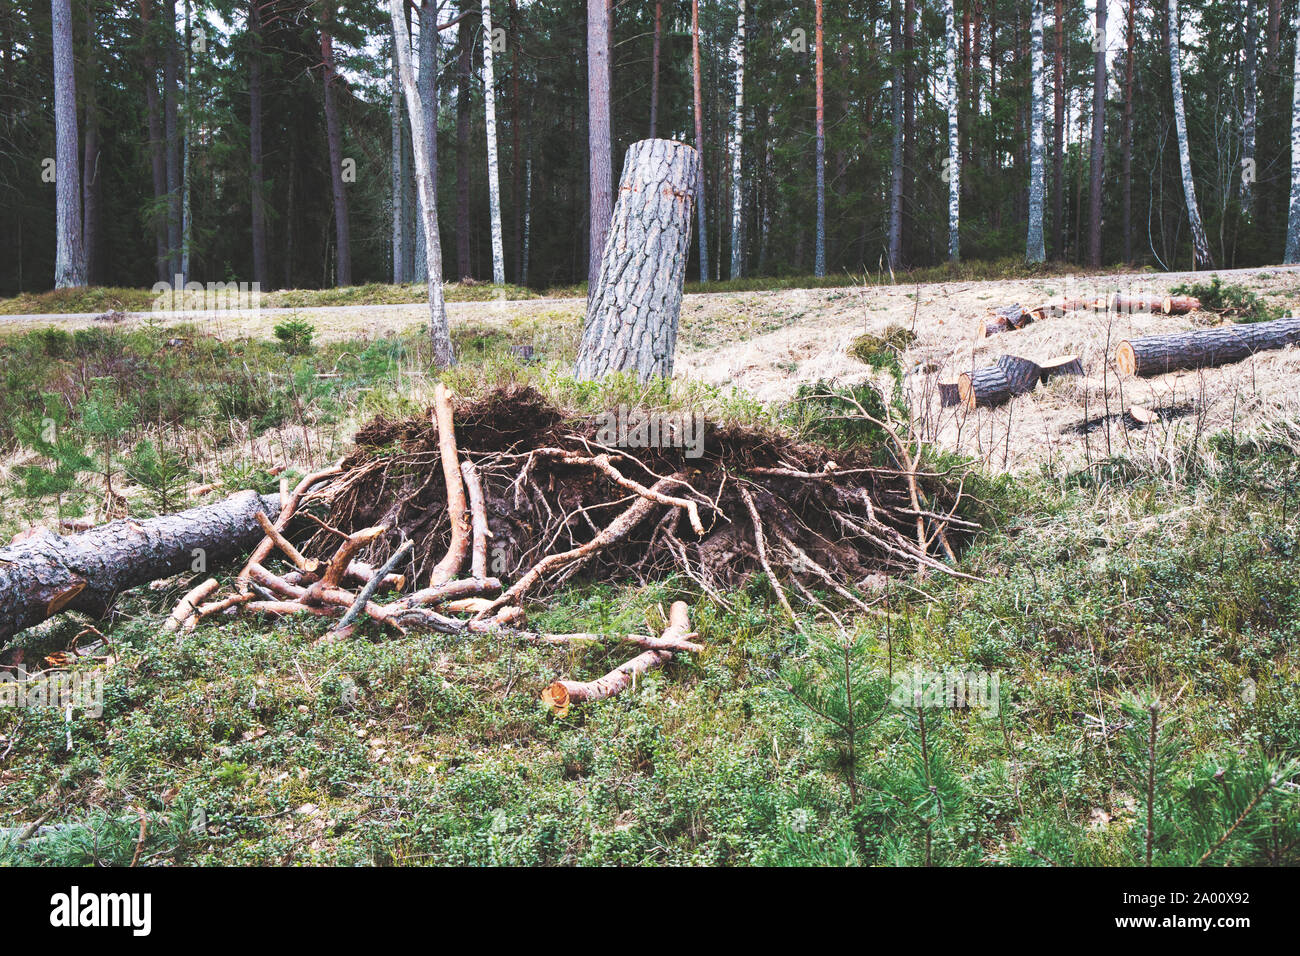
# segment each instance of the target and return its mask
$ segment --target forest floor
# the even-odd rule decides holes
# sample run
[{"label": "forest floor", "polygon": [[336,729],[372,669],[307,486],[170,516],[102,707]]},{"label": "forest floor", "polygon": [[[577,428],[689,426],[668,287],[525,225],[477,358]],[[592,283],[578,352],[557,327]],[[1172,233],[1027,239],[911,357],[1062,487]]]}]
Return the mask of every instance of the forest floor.
[{"label": "forest floor", "polygon": [[[375,416],[425,415],[436,381],[469,398],[497,384],[529,383],[577,415],[621,405],[706,409],[710,419],[773,428],[803,440],[843,441],[807,391],[877,377],[889,395],[897,381],[847,353],[859,335],[900,324],[917,332],[896,367],[901,374],[923,360],[968,366],[1007,351],[1035,358],[1080,351],[1089,374],[956,421],[938,420],[902,379],[894,408],[928,443],[921,466],[962,480],[983,526],[955,563],[968,579],[922,571],[891,578],[866,595],[883,614],[863,614],[821,591],[845,629],[796,600],[804,631],[793,630],[761,574],[715,599],[678,575],[641,584],[574,583],[527,608],[531,628],[620,634],[653,627],[654,608],[685,599],[704,652],[648,675],[627,693],[555,716],[539,698],[554,678],[595,679],[629,656],[617,643],[545,648],[497,636],[387,635],[371,628],[346,643],[319,644],[320,622],[237,619],[165,636],[159,626],[197,576],[185,574],[130,593],[100,628],[111,644],[101,715],[0,706],[0,864],[826,864],[1142,864],[1300,864],[1300,420],[1293,401],[1297,348],[1195,376],[1119,382],[1102,359],[1126,333],[1217,322],[1217,313],[1165,318],[1084,313],[976,343],[972,334],[988,306],[1129,287],[1113,277],[742,292],[686,297],[675,382],[650,389],[626,382],[574,383],[568,376],[580,331],[581,299],[452,305],[457,369],[432,374],[418,306],[206,319],[0,321],[0,538],[78,511],[103,521],[105,470],[122,507],[138,517],[191,505],[200,486],[267,490],[343,455],[358,427]],[[989,692],[963,706],[890,704],[845,747],[842,702],[936,678]],[[54,463],[31,448],[50,418],[64,447],[89,453],[75,492],[29,479]],[[1291,308],[1300,296],[1300,275],[1280,268],[1224,278],[1262,297],[1252,308]],[[69,646],[90,621],[66,614],[26,633],[17,645],[30,663]],[[1166,408],[1165,418],[1143,430],[1121,414],[1136,399]],[[315,339],[274,337],[274,326],[295,317],[315,326]],[[1140,288],[1160,293],[1197,277],[1139,277]],[[227,585],[237,567],[207,569]]]}]

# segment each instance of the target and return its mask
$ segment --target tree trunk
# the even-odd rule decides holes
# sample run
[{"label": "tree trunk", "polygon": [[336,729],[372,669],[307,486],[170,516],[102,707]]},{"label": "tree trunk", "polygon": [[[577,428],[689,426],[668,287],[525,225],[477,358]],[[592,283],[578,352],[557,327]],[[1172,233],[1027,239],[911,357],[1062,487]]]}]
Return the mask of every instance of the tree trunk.
[{"label": "tree trunk", "polygon": [[1249,222],[1253,216],[1256,139],[1256,115],[1257,111],[1256,88],[1257,84],[1256,65],[1256,26],[1255,0],[1245,0],[1246,14],[1244,20],[1244,75],[1243,79],[1244,95],[1242,168],[1240,203],[1243,219]]},{"label": "tree trunk", "polygon": [[164,91],[164,120],[167,206],[168,281],[175,283],[181,272],[180,254],[182,245],[181,226],[181,159],[179,153],[178,89],[179,57],[177,48],[175,0],[165,2],[163,87]]},{"label": "tree trunk", "polygon": [[[142,62],[145,79],[146,106],[154,206],[150,217],[155,238],[155,276],[158,281],[169,281],[167,254],[166,217],[163,211],[166,194],[166,160],[161,107],[158,90],[158,76],[157,57],[154,51],[152,29],[154,0],[139,0],[142,28]],[[250,0],[250,7],[255,5],[258,0]]]},{"label": "tree trunk", "polygon": [[655,6],[653,39],[652,45],[651,90],[649,130],[649,138],[656,139],[657,131],[660,68],[660,58],[662,23],[662,0],[656,0]]},{"label": "tree trunk", "polygon": [[730,148],[731,158],[732,220],[731,224],[730,279],[741,278],[743,270],[742,225],[744,191],[743,186],[742,154],[744,119],[744,66],[745,44],[745,0],[738,0],[738,19],[737,28],[731,51],[734,91],[734,110]]},{"label": "tree trunk", "polygon": [[1135,38],[1135,7],[1137,0],[1128,0],[1127,8],[1124,110],[1122,142],[1122,211],[1123,257],[1125,263],[1132,263],[1132,148],[1134,109],[1133,94]]},{"label": "tree trunk", "polygon": [[249,549],[264,535],[255,517],[256,513],[278,514],[279,498],[245,491],[218,503],[150,519],[117,521],[70,536],[44,534],[0,550],[0,641],[5,643],[17,633],[67,609],[102,617],[122,591],[194,568],[201,569]]},{"label": "tree trunk", "polygon": [[491,18],[490,0],[482,0],[484,92],[488,166],[488,175],[493,283],[501,286],[505,281],[502,219],[500,195],[493,53],[493,30]]},{"label": "tree trunk", "polygon": [[1210,268],[1214,266],[1206,234],[1197,203],[1192,173],[1182,86],[1182,78],[1179,51],[1179,25],[1177,0],[1168,0],[1169,34],[1169,50],[1173,100],[1183,188],[1193,243],[1193,266],[1202,265]]},{"label": "tree trunk", "polygon": [[1065,74],[1064,61],[1064,19],[1063,0],[1056,0],[1054,21],[1055,35],[1054,63],[1053,188],[1053,211],[1054,255],[1059,260],[1066,259],[1066,243],[1064,161],[1065,112],[1064,107]]},{"label": "tree trunk", "polygon": [[904,33],[904,151],[903,166],[902,237],[900,244],[904,261],[911,264],[914,257],[914,234],[916,137],[915,122],[916,89],[914,0],[905,0],[903,29]]},{"label": "tree trunk", "polygon": [[683,143],[665,140],[646,140],[633,144],[628,152],[600,272],[588,312],[574,374],[579,380],[594,380],[616,372],[634,373],[641,382],[657,376],[671,377],[691,227],[691,218],[700,176],[698,152]]},{"label": "tree trunk", "polygon": [[820,278],[826,274],[825,183],[824,75],[823,0],[816,0],[815,11],[815,69],[816,131],[816,207],[815,258],[814,273]]},{"label": "tree trunk", "polygon": [[589,233],[588,303],[589,311],[595,302],[595,292],[601,269],[601,256],[609,230],[612,204],[611,99],[610,79],[611,27],[607,0],[587,0],[588,113],[589,137]]},{"label": "tree trunk", "polygon": [[56,245],[55,288],[86,286],[86,271],[82,232],[82,219],[76,98],[71,6],[70,0],[52,0],[52,16],[56,149]]},{"label": "tree trunk", "polygon": [[707,229],[703,169],[703,159],[704,155],[702,89],[699,22],[698,13],[699,0],[692,0],[692,42],[694,119],[696,146],[700,179],[696,189],[697,228],[700,283],[708,283]]},{"label": "tree trunk", "polygon": [[957,74],[957,41],[954,6],[953,0],[944,0],[945,28],[946,37],[945,80],[948,120],[948,163],[947,176],[949,188],[948,205],[948,229],[949,233],[948,254],[949,261],[956,262],[960,259],[959,224],[960,190],[960,172],[959,113]]},{"label": "tree trunk", "polygon": [[249,126],[250,148],[251,225],[254,280],[262,291],[270,289],[265,207],[265,186],[263,170],[263,132],[262,27],[259,5],[262,0],[248,0],[248,25],[251,41],[249,65],[249,90],[250,112]]},{"label": "tree trunk", "polygon": [[391,149],[390,153],[391,193],[392,277],[393,284],[401,284],[410,280],[406,271],[405,226],[405,178],[402,109],[402,97],[396,48],[397,38],[393,32],[391,112],[390,124]]},{"label": "tree trunk", "polygon": [[[427,164],[436,179],[438,166],[437,147],[437,104],[438,44],[437,5],[436,0],[423,0],[418,10],[420,30],[418,41],[418,80],[424,112],[424,144],[413,144],[413,148],[423,148],[426,153]],[[415,243],[412,280],[418,283],[427,280],[427,239],[421,218],[417,215],[414,236]]]},{"label": "tree trunk", "polygon": [[891,0],[890,52],[893,65],[891,93],[892,144],[888,236],[888,261],[891,271],[901,267],[902,241],[903,153],[905,129],[903,99],[903,68],[902,31],[900,17],[899,0]]},{"label": "tree trunk", "polygon": [[1094,83],[1093,122],[1090,167],[1090,213],[1089,264],[1095,268],[1101,266],[1102,195],[1105,136],[1105,109],[1107,86],[1106,59],[1106,16],[1107,0],[1095,0],[1096,16]]},{"label": "tree trunk", "polygon": [[1300,317],[1289,317],[1267,322],[1242,324],[1127,340],[1121,342],[1116,353],[1116,362],[1120,371],[1130,375],[1149,376],[1184,370],[1194,370],[1238,362],[1260,351],[1279,349],[1300,343]]},{"label": "tree trunk", "polygon": [[181,221],[181,273],[187,283],[191,276],[192,232],[191,198],[192,192],[191,159],[191,142],[193,110],[191,97],[192,65],[191,4],[186,0],[184,7],[184,131],[182,137],[182,178]]},{"label": "tree trunk", "polygon": [[1045,119],[1043,29],[1043,0],[1034,0],[1031,39],[1031,67],[1032,71],[1029,212],[1026,258],[1029,263],[1043,263],[1046,258],[1043,224],[1043,213],[1045,190],[1045,148],[1044,125]]},{"label": "tree trunk", "polygon": [[334,0],[327,0],[322,11],[320,29],[320,40],[323,69],[323,97],[331,175],[336,245],[336,261],[335,284],[340,287],[351,286],[351,263],[348,207],[343,178],[342,129],[335,93],[336,74],[333,53],[332,23],[334,14]]},{"label": "tree trunk", "polygon": [[963,374],[959,377],[958,386],[960,401],[970,408],[994,407],[1010,400],[1013,396],[1011,385],[1001,367],[994,365]]},{"label": "tree trunk", "polygon": [[86,4],[87,33],[84,102],[84,126],[83,163],[81,180],[83,216],[82,226],[86,281],[88,285],[97,285],[99,270],[98,239],[99,235],[100,183],[100,153],[98,104],[96,90],[98,68],[96,50],[99,43],[94,4],[89,0]]},{"label": "tree trunk", "polygon": [[522,123],[520,90],[519,37],[517,0],[510,0],[511,58],[511,122],[512,144],[511,152],[513,237],[514,241],[514,258],[513,262],[516,280],[520,285],[524,284],[521,277],[522,251],[522,200],[521,193],[522,173],[520,132]]},{"label": "tree trunk", "polygon": [[[439,368],[449,368],[454,359],[442,284],[442,259],[437,217],[437,184],[423,151],[416,150],[414,154],[417,192],[420,212],[426,233],[426,260],[428,296],[430,311],[430,334],[434,365]],[[390,14],[396,39],[395,48],[397,54],[399,75],[405,95],[414,143],[423,140],[423,108],[410,56],[410,39],[403,15],[404,0],[390,0]]]},{"label": "tree trunk", "polygon": [[1300,31],[1298,31],[1296,48],[1291,129],[1291,177],[1290,198],[1286,245],[1284,262],[1291,265],[1300,261]]},{"label": "tree trunk", "polygon": [[457,97],[456,202],[457,274],[461,282],[472,277],[470,238],[470,192],[471,78],[473,66],[472,27],[468,17],[458,24],[457,42],[458,46]]}]

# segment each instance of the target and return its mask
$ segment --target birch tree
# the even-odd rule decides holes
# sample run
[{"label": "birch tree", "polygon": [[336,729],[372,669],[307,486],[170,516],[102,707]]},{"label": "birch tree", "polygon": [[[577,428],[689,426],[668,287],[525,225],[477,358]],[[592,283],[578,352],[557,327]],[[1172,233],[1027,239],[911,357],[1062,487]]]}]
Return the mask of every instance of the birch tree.
[{"label": "birch tree", "polygon": [[[1179,47],[1179,25],[1177,0],[1168,0],[1169,29],[1168,34],[1173,103],[1183,188],[1192,236],[1193,248],[1193,266],[1201,265],[1213,268],[1213,262],[1196,198],[1192,173],[1183,94]],[[1295,187],[1293,183],[1293,211],[1295,208]],[[1296,141],[1296,134],[1293,129],[1293,146]]]},{"label": "birch tree", "polygon": [[945,172],[949,187],[948,210],[949,242],[949,260],[956,263],[960,256],[959,231],[960,188],[959,115],[957,73],[957,36],[955,20],[954,0],[944,0],[946,43],[945,68],[945,83],[948,119],[948,145],[949,153]]},{"label": "birch tree", "polygon": [[1291,146],[1291,177],[1290,200],[1284,263],[1292,265],[1300,261],[1300,28],[1298,28],[1295,61],[1295,78],[1292,101]]},{"label": "birch tree", "polygon": [[504,258],[500,196],[493,59],[493,31],[491,17],[490,0],[482,0],[484,80],[488,168],[489,201],[491,224],[491,241],[493,264],[493,283],[500,286],[505,282]]},{"label": "birch tree", "polygon": [[391,206],[393,277],[393,284],[404,284],[409,278],[405,272],[405,205],[403,169],[402,94],[396,46],[398,41],[395,31],[392,36],[393,49],[392,60],[391,123]]},{"label": "birch tree", "polygon": [[730,260],[731,264],[730,277],[734,279],[742,276],[742,245],[741,241],[743,206],[742,149],[744,113],[744,53],[745,31],[745,0],[738,0],[738,24],[731,51],[734,79],[734,108],[731,141],[732,219]]},{"label": "birch tree", "polygon": [[903,164],[904,124],[902,27],[900,20],[899,0],[891,0],[890,52],[893,65],[891,89],[892,142],[888,239],[888,263],[891,271],[900,267],[901,262],[903,178]]},{"label": "birch tree", "polygon": [[82,218],[72,20],[70,0],[52,0],[52,21],[56,142],[55,169],[56,199],[56,239],[55,288],[86,286],[86,269],[82,235]]},{"label": "birch tree", "polygon": [[825,229],[825,145],[824,112],[824,55],[823,10],[822,0],[816,0],[815,11],[815,82],[816,118],[816,225],[814,274],[820,278],[826,275]]},{"label": "birch tree", "polygon": [[1032,76],[1031,81],[1031,124],[1028,226],[1026,258],[1029,263],[1043,263],[1046,258],[1043,223],[1045,191],[1045,137],[1044,133],[1045,113],[1043,26],[1043,0],[1034,0],[1031,39]]},{"label": "birch tree", "polygon": [[351,262],[348,206],[342,167],[343,161],[342,124],[336,99],[335,86],[337,79],[333,50],[333,23],[335,12],[335,0],[327,0],[322,9],[320,28],[320,44],[323,69],[323,98],[331,176],[335,231],[336,285],[342,287],[351,285]]},{"label": "birch tree", "polygon": [[610,62],[611,44],[610,10],[605,0],[587,0],[588,119],[589,147],[589,232],[588,301],[590,306],[600,276],[601,260],[613,210]]},{"label": "birch tree", "polygon": [[[450,367],[454,359],[442,284],[442,257],[438,228],[436,182],[423,151],[415,150],[414,155],[416,185],[419,209],[426,233],[426,262],[430,323],[429,327],[434,365],[440,368]],[[414,140],[418,142],[423,138],[424,111],[410,56],[410,39],[404,18],[404,0],[389,0],[400,83],[404,92]]]},{"label": "birch tree", "polygon": [[1256,61],[1257,53],[1255,0],[1244,0],[1245,11],[1244,26],[1244,75],[1243,80],[1244,92],[1242,172],[1240,202],[1243,217],[1248,221],[1253,217],[1253,184],[1255,176],[1256,128],[1256,113],[1257,109],[1256,88],[1257,80]]}]

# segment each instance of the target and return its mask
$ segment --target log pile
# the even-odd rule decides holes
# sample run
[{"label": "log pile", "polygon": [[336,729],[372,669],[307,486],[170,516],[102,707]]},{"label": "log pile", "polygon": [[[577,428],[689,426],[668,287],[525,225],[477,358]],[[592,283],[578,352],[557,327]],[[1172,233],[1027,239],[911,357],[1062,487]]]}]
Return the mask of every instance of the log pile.
[{"label": "log pile", "polygon": [[1143,312],[1170,315],[1183,315],[1202,308],[1201,302],[1195,296],[1167,296],[1131,295],[1116,293],[1093,297],[1068,297],[1051,300],[1038,306],[1024,307],[1018,304],[990,309],[978,326],[977,337],[981,339],[1000,333],[1020,330],[1035,322],[1054,317],[1060,317],[1072,311],[1114,312],[1124,314]]},{"label": "log pile", "polygon": [[1128,375],[1151,376],[1170,372],[1202,369],[1241,361],[1261,351],[1277,349],[1300,343],[1300,317],[1287,317],[1268,322],[1229,325],[1214,328],[1145,337],[1121,341],[1116,352],[1116,363],[1121,372]]}]

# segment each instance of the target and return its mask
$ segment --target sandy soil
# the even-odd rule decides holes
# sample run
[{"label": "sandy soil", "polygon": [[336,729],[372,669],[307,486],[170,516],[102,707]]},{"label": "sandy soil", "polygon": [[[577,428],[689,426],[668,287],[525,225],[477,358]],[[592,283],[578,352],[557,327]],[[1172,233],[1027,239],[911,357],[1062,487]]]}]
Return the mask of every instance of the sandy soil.
[{"label": "sandy soil", "polygon": [[[1191,439],[1225,428],[1245,430],[1300,421],[1300,396],[1293,385],[1300,370],[1300,347],[1270,353],[1224,368],[1139,379],[1120,377],[1113,363],[1114,349],[1123,338],[1215,324],[1220,318],[1208,312],[1173,317],[1078,312],[984,340],[976,338],[980,320],[990,307],[1018,303],[1029,306],[1057,296],[1098,296],[1114,290],[1162,295],[1189,277],[1182,274],[1084,277],[692,295],[684,299],[675,375],[741,391],[770,403],[789,399],[799,386],[820,381],[861,382],[872,371],[847,353],[859,334],[902,323],[915,331],[916,339],[903,355],[904,368],[938,367],[940,377],[993,363],[1004,352],[1038,360],[1069,353],[1080,354],[1087,375],[1059,381],[994,410],[940,409],[934,392],[935,374],[908,374],[906,396],[921,436],[951,450],[978,457],[996,470],[1078,465],[1119,453],[1163,462]],[[380,336],[408,330],[423,323],[424,307],[417,305],[265,310],[258,314],[208,313],[214,334],[263,336],[289,314],[314,323],[321,338]],[[571,341],[580,325],[585,303],[580,299],[542,299],[529,301],[456,303],[449,306],[451,324],[524,329],[545,337],[549,328]],[[1274,304],[1293,309],[1300,303],[1300,270],[1267,268],[1223,273],[1224,281],[1246,285]],[[92,324],[92,317],[9,317],[0,328],[16,330],[55,323],[73,326]],[[1160,420],[1144,426],[1124,413],[1134,404],[1156,411]],[[195,316],[131,316],[127,321],[195,322]]]}]

